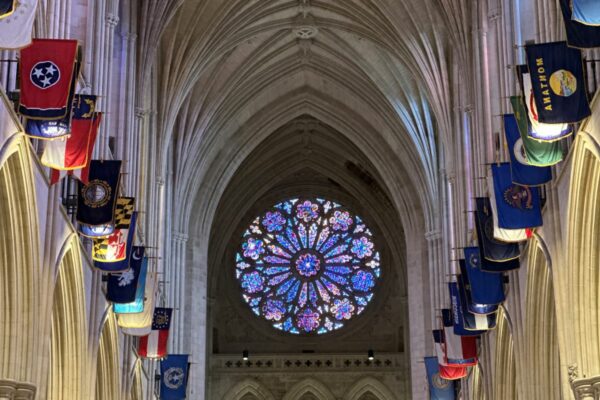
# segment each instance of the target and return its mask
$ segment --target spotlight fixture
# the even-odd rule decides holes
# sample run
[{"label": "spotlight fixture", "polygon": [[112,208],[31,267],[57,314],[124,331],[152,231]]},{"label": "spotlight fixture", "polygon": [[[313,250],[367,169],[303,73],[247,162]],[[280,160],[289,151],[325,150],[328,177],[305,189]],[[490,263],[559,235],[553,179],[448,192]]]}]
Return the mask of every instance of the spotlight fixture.
[{"label": "spotlight fixture", "polygon": [[374,351],[371,349],[369,349],[368,352],[368,359],[369,361],[373,361],[375,357],[374,356]]},{"label": "spotlight fixture", "polygon": [[249,358],[249,354],[248,350],[243,350],[242,357],[244,361],[247,361]]}]

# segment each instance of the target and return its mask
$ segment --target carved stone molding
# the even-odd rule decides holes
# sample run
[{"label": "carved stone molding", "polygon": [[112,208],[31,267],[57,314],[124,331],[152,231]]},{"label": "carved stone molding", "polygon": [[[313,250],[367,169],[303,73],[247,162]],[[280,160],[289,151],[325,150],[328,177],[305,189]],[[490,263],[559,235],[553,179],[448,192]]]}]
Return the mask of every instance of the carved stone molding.
[{"label": "carved stone molding", "polygon": [[579,378],[579,372],[577,364],[572,364],[568,366],[568,375],[572,390],[577,400],[593,400],[600,399],[600,376],[586,377]]},{"label": "carved stone molding", "polygon": [[0,380],[0,400],[30,400],[34,399],[37,390],[35,385],[28,383],[24,383],[18,382],[11,380]]}]

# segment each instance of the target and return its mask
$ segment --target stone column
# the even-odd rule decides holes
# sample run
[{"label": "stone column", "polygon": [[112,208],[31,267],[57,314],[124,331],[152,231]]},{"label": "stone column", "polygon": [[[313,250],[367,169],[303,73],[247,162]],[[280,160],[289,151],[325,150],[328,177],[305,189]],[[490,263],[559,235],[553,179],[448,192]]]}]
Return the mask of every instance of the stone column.
[{"label": "stone column", "polygon": [[171,239],[171,262],[168,268],[170,277],[169,296],[170,305],[177,310],[173,314],[173,318],[171,324],[172,339],[171,348],[173,353],[181,353],[184,351],[185,323],[185,295],[186,267],[186,247],[188,239],[188,234],[181,232],[173,232]]}]

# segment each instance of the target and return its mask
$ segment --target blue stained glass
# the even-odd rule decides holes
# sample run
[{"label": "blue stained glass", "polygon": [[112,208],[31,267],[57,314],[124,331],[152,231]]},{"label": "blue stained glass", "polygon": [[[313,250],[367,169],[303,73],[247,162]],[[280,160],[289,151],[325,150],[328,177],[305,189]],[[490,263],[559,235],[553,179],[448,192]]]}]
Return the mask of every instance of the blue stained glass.
[{"label": "blue stained glass", "polygon": [[362,312],[371,300],[381,272],[380,255],[376,248],[371,230],[367,228],[363,220],[341,205],[322,198],[312,199],[293,199],[281,202],[254,219],[245,231],[239,250],[235,256],[235,275],[241,287],[244,299],[254,313],[270,322],[274,328],[293,334],[322,334],[342,328],[346,322]]}]

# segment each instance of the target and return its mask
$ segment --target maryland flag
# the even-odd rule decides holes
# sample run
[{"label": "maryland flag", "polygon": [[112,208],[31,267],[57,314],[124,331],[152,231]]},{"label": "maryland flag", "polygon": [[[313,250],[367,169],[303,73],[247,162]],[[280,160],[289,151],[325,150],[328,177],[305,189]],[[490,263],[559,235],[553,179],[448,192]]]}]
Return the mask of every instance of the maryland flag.
[{"label": "maryland flag", "polygon": [[112,234],[104,238],[94,239],[92,258],[96,261],[107,262],[115,262],[125,260],[127,256],[127,245],[128,233],[134,211],[135,203],[135,199],[130,197],[118,197],[115,210],[114,229]]}]

